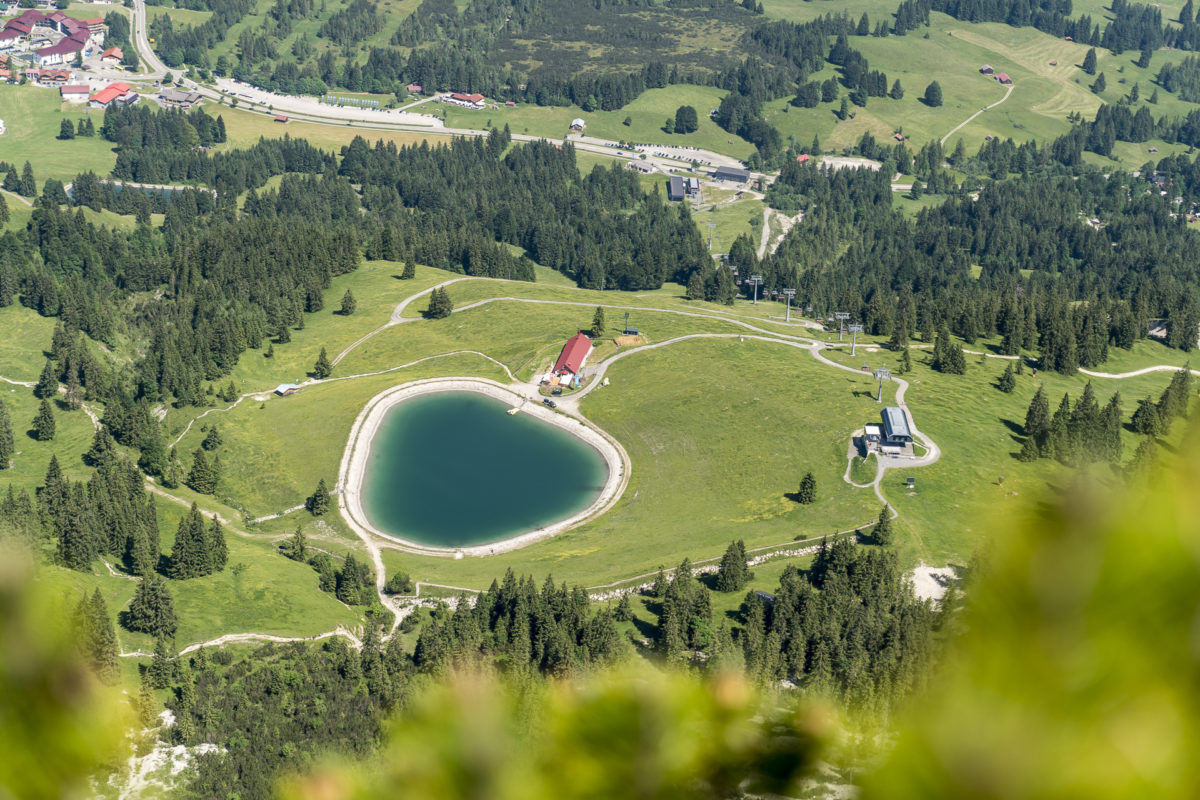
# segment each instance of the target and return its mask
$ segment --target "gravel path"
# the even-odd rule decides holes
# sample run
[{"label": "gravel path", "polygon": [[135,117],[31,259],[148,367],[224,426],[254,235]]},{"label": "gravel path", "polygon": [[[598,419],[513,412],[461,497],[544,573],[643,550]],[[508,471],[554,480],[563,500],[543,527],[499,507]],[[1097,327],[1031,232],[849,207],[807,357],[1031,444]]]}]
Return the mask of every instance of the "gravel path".
[{"label": "gravel path", "polygon": [[1008,84],[1005,96],[996,102],[981,109],[973,114],[950,131],[941,139],[939,144],[944,146],[947,140],[956,132],[968,124],[983,113],[998,106],[1007,100],[1016,86],[1013,84]]}]

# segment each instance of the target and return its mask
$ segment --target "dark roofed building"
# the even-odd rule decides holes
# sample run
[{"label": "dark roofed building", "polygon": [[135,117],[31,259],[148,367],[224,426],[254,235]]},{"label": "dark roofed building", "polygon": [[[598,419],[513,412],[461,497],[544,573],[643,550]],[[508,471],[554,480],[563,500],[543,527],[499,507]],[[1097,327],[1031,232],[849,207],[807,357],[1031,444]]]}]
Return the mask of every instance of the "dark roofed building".
[{"label": "dark roofed building", "polygon": [[712,174],[713,179],[721,181],[729,181],[737,183],[744,183],[748,181],[751,173],[748,169],[723,166],[717,168]]},{"label": "dark roofed building", "polygon": [[891,443],[912,443],[913,438],[905,410],[899,407],[885,407],[881,413],[885,441]]},{"label": "dark roofed building", "polygon": [[201,103],[203,97],[197,92],[191,92],[168,88],[160,89],[158,96],[159,103],[166,107],[189,109]]},{"label": "dark roofed building", "polygon": [[677,176],[671,176],[668,180],[668,199],[672,201],[680,201],[684,199],[686,195],[684,186],[684,182],[682,178]]}]

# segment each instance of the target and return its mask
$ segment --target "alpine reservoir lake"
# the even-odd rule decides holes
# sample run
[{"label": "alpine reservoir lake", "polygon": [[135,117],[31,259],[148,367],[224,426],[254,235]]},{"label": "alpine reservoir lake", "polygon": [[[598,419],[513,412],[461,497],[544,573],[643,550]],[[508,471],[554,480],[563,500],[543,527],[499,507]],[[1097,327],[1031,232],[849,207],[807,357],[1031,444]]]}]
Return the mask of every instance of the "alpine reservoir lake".
[{"label": "alpine reservoir lake", "polygon": [[601,492],[609,471],[603,457],[590,445],[565,430],[526,413],[507,414],[507,403],[475,392],[455,391],[421,395],[399,403],[387,412],[373,438],[362,484],[363,508],[374,528],[421,545],[452,548],[494,543],[563,520],[585,509]]}]

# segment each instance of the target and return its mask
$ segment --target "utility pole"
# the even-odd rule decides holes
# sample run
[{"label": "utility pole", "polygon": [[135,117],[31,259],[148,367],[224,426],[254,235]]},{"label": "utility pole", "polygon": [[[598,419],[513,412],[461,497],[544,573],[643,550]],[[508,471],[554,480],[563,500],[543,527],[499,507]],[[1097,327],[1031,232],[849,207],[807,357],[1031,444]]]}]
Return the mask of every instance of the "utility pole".
[{"label": "utility pole", "polygon": [[843,335],[845,331],[846,321],[849,318],[850,314],[846,312],[835,312],[834,316],[839,322],[839,342],[843,341]]},{"label": "utility pole", "polygon": [[863,331],[863,325],[859,324],[852,324],[848,326],[848,331],[852,333],[852,345],[851,356],[855,356],[856,346],[856,339],[857,333]]},{"label": "utility pole", "polygon": [[795,289],[783,289],[781,292],[786,298],[785,322],[790,322],[790,301],[795,295]]},{"label": "utility pole", "polygon": [[877,395],[877,402],[882,402],[882,388],[884,381],[891,380],[892,377],[890,369],[885,367],[874,369],[873,376],[879,381]]},{"label": "utility pole", "polygon": [[713,243],[713,232],[716,226],[716,224],[712,222],[711,217],[706,220],[706,226],[709,231],[708,243],[708,247],[711,253]]},{"label": "utility pole", "polygon": [[749,281],[754,284],[754,299],[753,304],[757,305],[758,288],[762,282],[762,275],[750,275]]}]

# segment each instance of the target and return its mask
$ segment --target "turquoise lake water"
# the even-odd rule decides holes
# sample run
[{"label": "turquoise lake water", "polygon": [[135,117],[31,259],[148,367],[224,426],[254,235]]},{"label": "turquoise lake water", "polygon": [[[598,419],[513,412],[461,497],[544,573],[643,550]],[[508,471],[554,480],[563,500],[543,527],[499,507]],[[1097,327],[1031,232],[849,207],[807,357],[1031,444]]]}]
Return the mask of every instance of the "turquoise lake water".
[{"label": "turquoise lake water", "polygon": [[566,518],[586,508],[599,494],[607,476],[607,466],[597,450],[566,431],[524,413],[507,415],[507,404],[474,392],[447,392],[414,397],[389,410],[373,439],[363,485],[363,508],[377,529],[423,545],[454,547],[492,543]]}]

